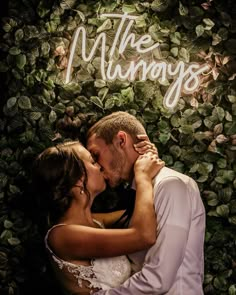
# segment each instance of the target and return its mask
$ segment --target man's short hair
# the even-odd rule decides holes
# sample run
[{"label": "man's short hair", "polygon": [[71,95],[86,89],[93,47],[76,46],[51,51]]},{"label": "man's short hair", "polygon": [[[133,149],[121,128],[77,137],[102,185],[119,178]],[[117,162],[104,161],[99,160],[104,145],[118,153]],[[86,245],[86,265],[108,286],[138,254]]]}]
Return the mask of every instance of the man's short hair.
[{"label": "man's short hair", "polygon": [[132,138],[134,142],[138,142],[136,136],[139,134],[146,134],[146,133],[145,129],[141,123],[137,118],[130,114],[126,112],[118,111],[119,112],[114,112],[104,117],[94,124],[88,131],[87,135],[87,139],[89,139],[92,135],[96,134],[96,137],[102,138],[106,143],[107,144],[111,144],[115,135],[120,131],[124,131],[128,133]]}]

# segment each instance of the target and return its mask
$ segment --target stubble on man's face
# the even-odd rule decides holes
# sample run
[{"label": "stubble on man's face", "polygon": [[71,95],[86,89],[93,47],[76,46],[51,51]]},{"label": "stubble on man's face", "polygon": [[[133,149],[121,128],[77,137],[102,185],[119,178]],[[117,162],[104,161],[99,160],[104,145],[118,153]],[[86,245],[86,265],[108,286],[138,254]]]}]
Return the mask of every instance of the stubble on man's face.
[{"label": "stubble on man's face", "polygon": [[106,144],[104,140],[100,138],[97,138],[95,134],[89,138],[87,143],[87,147],[96,161],[98,162],[101,167],[104,177],[109,185],[109,186],[114,187],[118,186],[123,180],[122,177],[124,164],[125,162],[124,156],[121,151],[120,151],[112,144]]},{"label": "stubble on man's face", "polygon": [[124,165],[125,162],[124,155],[112,145],[111,144],[110,149],[112,156],[109,162],[107,169],[104,169],[104,173],[107,178],[108,182],[111,187],[115,187],[117,186],[124,181],[122,177]]}]

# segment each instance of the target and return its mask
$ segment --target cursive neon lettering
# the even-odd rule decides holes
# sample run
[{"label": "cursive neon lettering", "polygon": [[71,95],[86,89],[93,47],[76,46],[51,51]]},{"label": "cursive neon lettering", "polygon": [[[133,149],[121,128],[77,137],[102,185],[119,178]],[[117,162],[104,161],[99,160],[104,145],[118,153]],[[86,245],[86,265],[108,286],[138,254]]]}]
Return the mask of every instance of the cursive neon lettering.
[{"label": "cursive neon lettering", "polygon": [[[100,33],[97,37],[89,53],[87,55],[86,40],[86,29],[82,26],[77,28],[74,35],[72,44],[71,45],[65,82],[69,83],[71,79],[71,70],[77,44],[80,36],[81,36],[81,55],[83,60],[87,62],[91,61],[98,49],[100,50],[101,64],[101,75],[103,80],[113,80],[117,79],[133,81],[137,79],[144,81],[148,79],[153,81],[158,79],[158,80],[163,82],[167,79],[173,80],[168,89],[164,97],[163,103],[166,108],[173,108],[178,102],[182,92],[188,94],[193,93],[199,87],[200,81],[199,75],[209,70],[209,65],[204,65],[202,66],[196,63],[191,63],[187,65],[182,61],[172,64],[162,61],[153,60],[151,52],[155,49],[159,50],[160,43],[154,43],[150,35],[146,34],[138,38],[136,36],[131,30],[137,17],[126,14],[102,14],[101,17],[118,18],[120,21],[116,33],[109,52],[108,62],[106,62],[107,42],[107,37],[105,32]],[[119,61],[113,62],[113,56],[116,49],[118,49],[118,53],[121,57],[129,45],[133,50],[134,48],[139,57],[135,56],[136,61],[132,60],[125,63],[125,65],[121,65]],[[146,57],[148,52],[150,52],[150,56]],[[143,53],[145,56],[141,57]]]}]

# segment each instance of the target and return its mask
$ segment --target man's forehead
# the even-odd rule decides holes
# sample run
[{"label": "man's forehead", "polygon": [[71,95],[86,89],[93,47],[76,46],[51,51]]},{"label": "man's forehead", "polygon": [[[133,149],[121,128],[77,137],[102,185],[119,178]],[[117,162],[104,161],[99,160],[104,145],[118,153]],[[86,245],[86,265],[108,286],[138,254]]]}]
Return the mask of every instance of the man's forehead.
[{"label": "man's forehead", "polygon": [[96,134],[94,134],[88,139],[87,144],[87,149],[91,152],[95,152],[107,146],[104,140],[98,137],[96,137]]}]

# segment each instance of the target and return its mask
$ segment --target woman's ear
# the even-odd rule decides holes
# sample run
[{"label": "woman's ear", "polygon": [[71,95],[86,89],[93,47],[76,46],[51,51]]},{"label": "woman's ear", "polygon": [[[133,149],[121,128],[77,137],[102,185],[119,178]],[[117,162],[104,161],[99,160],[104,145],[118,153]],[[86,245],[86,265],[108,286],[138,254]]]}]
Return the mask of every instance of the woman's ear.
[{"label": "woman's ear", "polygon": [[72,189],[73,190],[78,190],[79,189],[80,190],[80,194],[83,194],[84,192],[84,185],[83,180],[78,180]]}]

